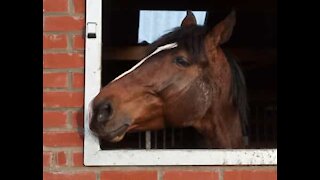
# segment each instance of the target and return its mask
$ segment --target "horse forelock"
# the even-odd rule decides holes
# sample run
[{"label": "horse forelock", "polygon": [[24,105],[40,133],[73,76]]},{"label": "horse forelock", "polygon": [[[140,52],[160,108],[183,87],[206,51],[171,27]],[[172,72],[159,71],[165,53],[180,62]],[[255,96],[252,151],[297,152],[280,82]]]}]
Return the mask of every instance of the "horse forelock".
[{"label": "horse forelock", "polygon": [[207,28],[204,26],[192,25],[194,26],[182,27],[178,27],[174,29],[170,32],[162,36],[151,44],[149,45],[148,52],[153,52],[156,48],[165,44],[175,42],[179,45],[179,49],[182,49],[188,52],[191,57],[195,57],[190,59],[192,62],[193,60],[195,64],[199,58],[196,58],[203,53],[205,36],[207,33]]}]

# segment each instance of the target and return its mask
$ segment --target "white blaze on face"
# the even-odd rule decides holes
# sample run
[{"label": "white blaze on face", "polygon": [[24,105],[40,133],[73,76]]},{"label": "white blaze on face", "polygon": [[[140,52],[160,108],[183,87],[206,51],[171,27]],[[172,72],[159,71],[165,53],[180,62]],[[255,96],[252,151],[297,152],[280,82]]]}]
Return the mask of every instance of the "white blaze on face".
[{"label": "white blaze on face", "polygon": [[174,48],[178,46],[177,43],[169,43],[171,44],[167,44],[159,47],[152,53],[143,59],[138,63],[130,69],[123,73],[117,77],[111,82],[113,82],[125,76],[133,71],[146,61],[146,60],[155,54],[156,54],[161,51],[170,49]]}]

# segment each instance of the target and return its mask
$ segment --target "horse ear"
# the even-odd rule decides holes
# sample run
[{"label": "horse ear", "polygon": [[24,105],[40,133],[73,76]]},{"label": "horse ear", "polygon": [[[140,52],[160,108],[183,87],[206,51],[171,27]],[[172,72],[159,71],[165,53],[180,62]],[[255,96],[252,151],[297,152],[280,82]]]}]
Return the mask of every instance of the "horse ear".
[{"label": "horse ear", "polygon": [[191,12],[193,11],[188,10],[186,16],[183,20],[181,24],[182,27],[190,26],[191,25],[195,25],[197,24],[196,19],[193,13]]},{"label": "horse ear", "polygon": [[211,30],[207,36],[209,36],[209,37],[214,44],[216,46],[220,45],[228,41],[230,38],[232,34],[236,21],[236,13],[234,9],[233,9],[229,15],[223,20],[220,22]]}]

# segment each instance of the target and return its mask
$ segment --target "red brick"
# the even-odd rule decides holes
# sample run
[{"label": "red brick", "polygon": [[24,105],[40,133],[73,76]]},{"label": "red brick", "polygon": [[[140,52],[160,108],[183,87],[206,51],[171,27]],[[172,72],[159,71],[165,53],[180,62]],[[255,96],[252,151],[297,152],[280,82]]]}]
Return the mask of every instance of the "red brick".
[{"label": "red brick", "polygon": [[73,153],[73,166],[84,166],[83,159],[83,152],[77,152]]},{"label": "red brick", "polygon": [[43,6],[44,12],[67,12],[68,10],[68,0],[43,0]]},{"label": "red brick", "polygon": [[272,170],[237,170],[233,171],[225,171],[224,174],[224,180],[276,180],[277,178],[276,171]]},{"label": "red brick", "polygon": [[84,40],[83,35],[74,35],[73,38],[73,49],[84,49],[84,44],[85,44]]},{"label": "red brick", "polygon": [[164,172],[163,179],[164,180],[200,180],[218,180],[219,178],[217,172],[199,171],[166,171],[168,172]]},{"label": "red brick", "polygon": [[79,132],[44,132],[43,135],[43,144],[44,146],[53,147],[79,147],[83,146],[83,134],[79,134]]},{"label": "red brick", "polygon": [[47,112],[43,112],[43,128],[56,128],[65,127],[66,125],[66,120],[67,116],[66,112],[55,112],[51,111],[49,112],[45,111]]},{"label": "red brick", "polygon": [[57,152],[56,157],[58,167],[59,166],[65,166],[67,161],[66,158],[66,153],[62,151],[63,152]]},{"label": "red brick", "polygon": [[72,115],[72,127],[77,128],[82,128],[84,127],[84,123],[83,112],[81,111],[77,111],[79,112],[73,112]]},{"label": "red brick", "polygon": [[84,19],[83,17],[67,16],[48,16],[44,17],[44,31],[79,31],[84,29]]},{"label": "red brick", "polygon": [[43,152],[43,167],[50,167],[52,163],[52,152]]},{"label": "red brick", "polygon": [[65,34],[46,34],[44,35],[43,36],[43,48],[46,49],[50,49],[54,48],[59,49],[63,49],[67,48],[67,38]]},{"label": "red brick", "polygon": [[103,171],[102,173],[101,171],[100,179],[103,180],[141,180],[157,180],[157,172],[155,171]]},{"label": "red brick", "polygon": [[96,174],[93,172],[43,172],[43,180],[96,180]]},{"label": "red brick", "polygon": [[44,92],[43,95],[43,107],[82,107],[83,105],[83,92]]},{"label": "red brick", "polygon": [[67,87],[67,73],[44,73],[43,76],[43,87],[46,88],[52,88],[50,87],[57,88],[63,88]]},{"label": "red brick", "polygon": [[75,88],[83,88],[84,86],[84,74],[82,73],[73,73],[72,78],[72,87]]},{"label": "red brick", "polygon": [[46,68],[83,68],[84,66],[84,55],[81,53],[72,53],[74,54],[61,53],[55,54],[52,53],[48,54],[44,54],[43,56],[44,62],[43,67]]},{"label": "red brick", "polygon": [[85,0],[73,0],[74,4],[75,12],[78,13],[84,13],[85,7]]}]

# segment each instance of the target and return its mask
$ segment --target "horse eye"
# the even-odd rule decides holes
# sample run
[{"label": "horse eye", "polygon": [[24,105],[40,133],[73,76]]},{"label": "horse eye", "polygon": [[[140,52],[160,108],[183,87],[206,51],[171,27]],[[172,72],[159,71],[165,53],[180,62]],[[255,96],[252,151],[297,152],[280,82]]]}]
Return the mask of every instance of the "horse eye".
[{"label": "horse eye", "polygon": [[187,67],[191,65],[189,61],[183,57],[179,56],[180,57],[176,57],[174,61],[174,63],[175,63],[180,66],[185,67]]}]

